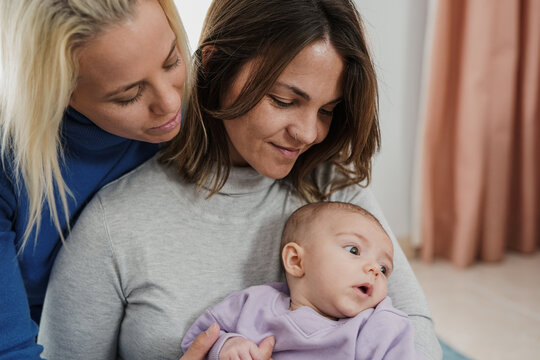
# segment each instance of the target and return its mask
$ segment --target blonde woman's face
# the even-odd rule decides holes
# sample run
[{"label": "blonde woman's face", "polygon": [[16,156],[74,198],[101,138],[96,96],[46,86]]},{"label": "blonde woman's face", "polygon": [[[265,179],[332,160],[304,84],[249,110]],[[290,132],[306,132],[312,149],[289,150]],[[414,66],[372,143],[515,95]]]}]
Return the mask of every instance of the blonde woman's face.
[{"label": "blonde woman's face", "polygon": [[[327,135],[330,127],[335,106],[341,101],[344,64],[343,59],[328,41],[318,41],[309,45],[298,54],[284,70],[266,96],[248,113],[236,119],[223,122],[228,135],[231,158],[234,166],[250,166],[266,177],[282,178],[288,175],[299,156],[314,145],[323,141]],[[240,72],[222,102],[223,107],[230,106],[239,95],[250,74],[254,63],[250,61]]]},{"label": "blonde woman's face", "polygon": [[176,43],[176,38],[160,5],[154,0],[141,0],[136,7],[134,17],[121,24],[112,27],[95,39],[88,42],[79,52],[79,77],[77,86],[69,104],[105,131],[126,138],[155,143],[171,140],[178,132],[180,127],[181,109],[184,82],[186,77],[186,68]]}]

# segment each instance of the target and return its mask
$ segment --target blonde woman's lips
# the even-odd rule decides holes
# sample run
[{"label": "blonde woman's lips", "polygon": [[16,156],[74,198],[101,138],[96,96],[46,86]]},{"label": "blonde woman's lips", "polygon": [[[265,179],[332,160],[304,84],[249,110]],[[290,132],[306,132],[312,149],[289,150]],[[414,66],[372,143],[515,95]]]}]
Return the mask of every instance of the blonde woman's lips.
[{"label": "blonde woman's lips", "polygon": [[179,112],[170,120],[166,123],[157,127],[152,128],[152,130],[164,132],[166,132],[170,131],[174,129],[180,124],[181,120],[181,111],[177,111]]}]

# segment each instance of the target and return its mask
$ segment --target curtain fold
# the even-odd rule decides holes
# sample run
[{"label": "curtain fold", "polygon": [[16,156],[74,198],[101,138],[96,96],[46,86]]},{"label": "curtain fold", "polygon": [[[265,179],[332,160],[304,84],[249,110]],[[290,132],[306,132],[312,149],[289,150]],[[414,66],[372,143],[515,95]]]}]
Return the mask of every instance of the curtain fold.
[{"label": "curtain fold", "polygon": [[537,250],[540,243],[540,118],[540,0],[439,0],[437,8],[424,111],[423,146],[421,164],[421,206],[420,215],[421,257],[428,262],[436,257],[447,258],[460,267],[468,266],[477,260],[497,261],[502,259],[507,248],[529,253]]}]

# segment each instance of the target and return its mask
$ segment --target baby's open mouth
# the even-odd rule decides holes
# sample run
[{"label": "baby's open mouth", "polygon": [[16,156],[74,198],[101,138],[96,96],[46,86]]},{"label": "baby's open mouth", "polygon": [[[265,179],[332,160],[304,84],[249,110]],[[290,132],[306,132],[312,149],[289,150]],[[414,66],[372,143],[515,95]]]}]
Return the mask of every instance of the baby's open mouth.
[{"label": "baby's open mouth", "polygon": [[372,286],[369,284],[362,284],[364,285],[360,285],[358,288],[362,293],[368,295],[368,296],[371,295],[372,290]]}]

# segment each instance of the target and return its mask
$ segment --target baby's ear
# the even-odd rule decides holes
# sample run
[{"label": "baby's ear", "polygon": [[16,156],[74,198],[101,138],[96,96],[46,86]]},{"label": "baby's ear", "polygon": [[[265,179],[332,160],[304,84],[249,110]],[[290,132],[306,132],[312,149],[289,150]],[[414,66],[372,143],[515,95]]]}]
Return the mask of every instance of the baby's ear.
[{"label": "baby's ear", "polygon": [[300,278],[304,276],[303,262],[303,258],[304,250],[300,245],[294,242],[288,242],[284,247],[282,253],[282,259],[284,268],[287,274],[297,278]]}]

